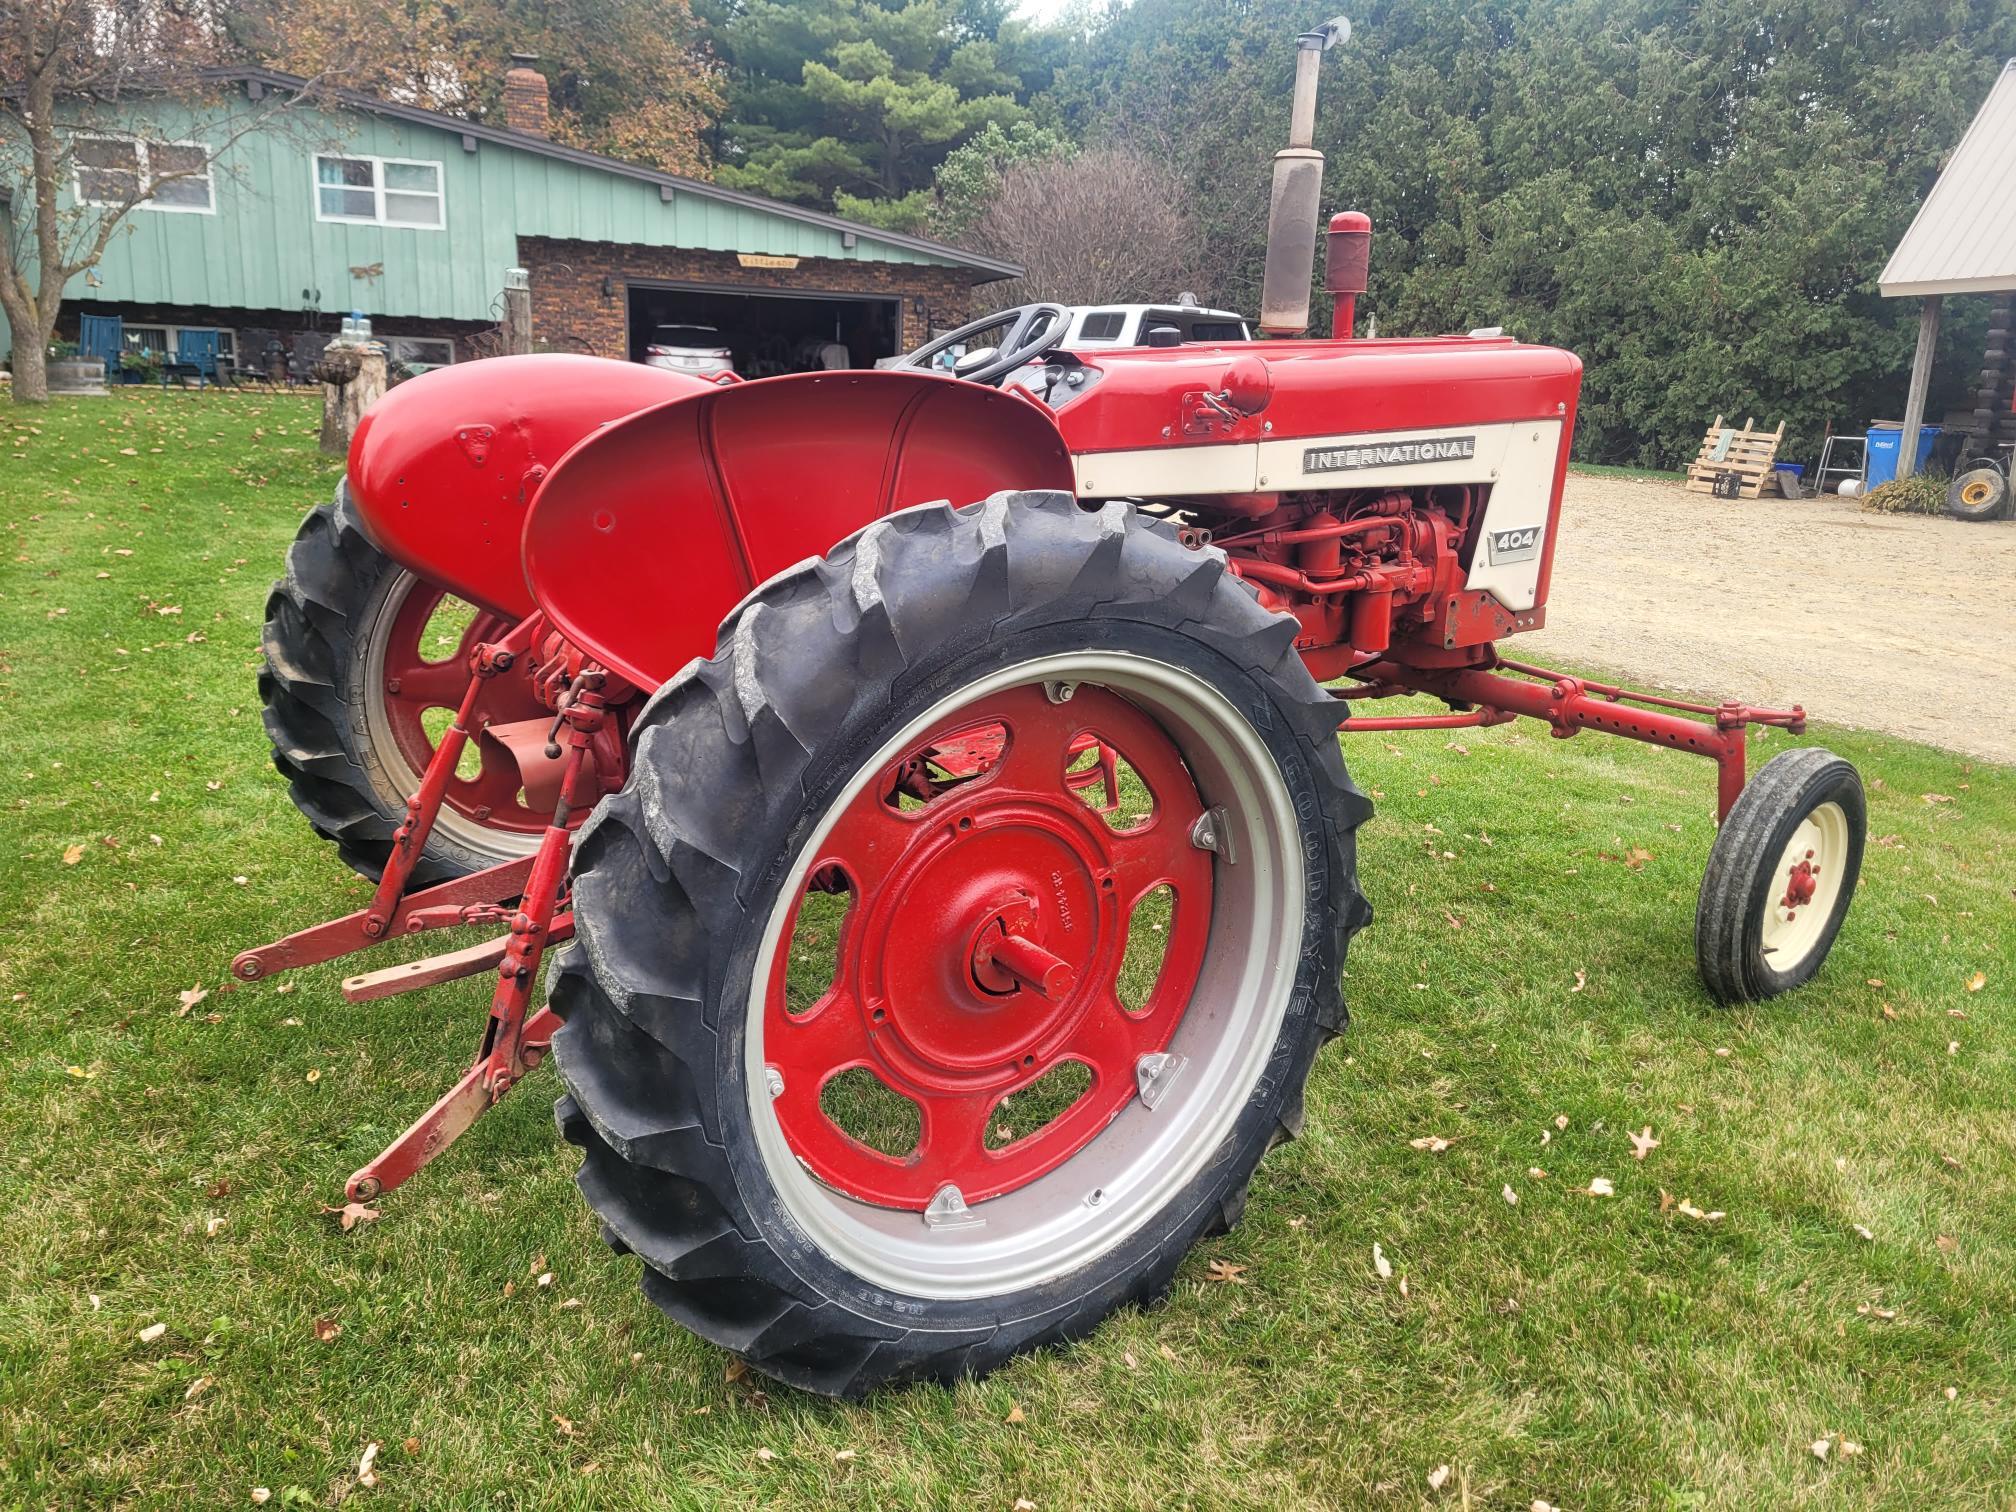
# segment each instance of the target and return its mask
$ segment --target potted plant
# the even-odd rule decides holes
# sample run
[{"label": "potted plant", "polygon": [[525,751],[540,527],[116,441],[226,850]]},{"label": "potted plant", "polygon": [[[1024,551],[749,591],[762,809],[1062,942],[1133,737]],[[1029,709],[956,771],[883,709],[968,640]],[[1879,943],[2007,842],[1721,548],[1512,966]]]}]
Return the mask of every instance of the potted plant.
[{"label": "potted plant", "polygon": [[60,340],[51,344],[46,369],[48,389],[51,394],[105,394],[105,363],[101,358],[79,356],[76,341]]},{"label": "potted plant", "polygon": [[129,384],[150,384],[159,380],[163,356],[145,347],[122,354],[120,367],[123,381]]}]

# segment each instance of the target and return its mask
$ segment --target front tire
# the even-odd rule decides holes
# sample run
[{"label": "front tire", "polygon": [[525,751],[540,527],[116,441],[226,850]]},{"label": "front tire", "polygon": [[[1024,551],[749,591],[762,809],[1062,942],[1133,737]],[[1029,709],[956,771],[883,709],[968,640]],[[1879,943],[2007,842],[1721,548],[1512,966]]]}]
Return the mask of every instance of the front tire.
[{"label": "front tire", "polygon": [[1783,752],[1764,765],[1746,785],[1718,833],[1700,889],[1695,934],[1697,961],[1704,982],[1719,1002],[1734,1003],[1768,999],[1804,984],[1820,969],[1832,947],[1855,893],[1866,837],[1866,797],[1854,765],[1821,747]]},{"label": "front tire", "polygon": [[[1317,1049],[1344,1021],[1338,982],[1347,937],[1370,916],[1354,881],[1354,831],[1370,808],[1343,772],[1333,704],[1293,652],[1294,621],[1262,610],[1215,550],[1194,550],[1120,502],[1089,514],[1067,494],[1029,494],[902,512],[756,591],[722,628],[717,654],[660,689],[635,726],[632,778],[585,826],[575,856],[576,943],[556,975],[561,1131],[585,1151],[579,1183],[615,1248],[641,1256],[646,1293],[679,1322],[793,1386],[851,1397],[887,1382],[978,1375],[1029,1349],[1085,1334],[1116,1307],[1158,1298],[1195,1240],[1236,1223],[1259,1158],[1300,1126],[1304,1082]],[[833,1122],[825,1098],[838,1076],[862,1071],[920,1113],[911,1148],[882,1153]],[[796,922],[809,890],[849,897],[831,983],[803,1013],[789,1007]],[[1109,819],[1076,793],[1066,769],[1091,735],[1118,748],[1146,794],[1147,814]],[[1038,1130],[990,1150],[1000,1104],[1067,1062],[1083,1066],[1086,1089]],[[1132,905],[1169,886],[1166,951],[1138,1010],[1120,997]]]}]

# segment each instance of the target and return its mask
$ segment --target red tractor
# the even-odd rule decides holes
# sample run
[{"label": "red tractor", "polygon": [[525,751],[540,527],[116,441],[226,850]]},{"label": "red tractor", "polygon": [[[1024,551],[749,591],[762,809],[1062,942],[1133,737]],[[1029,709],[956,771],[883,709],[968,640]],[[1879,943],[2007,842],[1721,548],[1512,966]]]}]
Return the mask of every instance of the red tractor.
[{"label": "red tractor", "polygon": [[[896,369],[717,382],[594,358],[535,355],[437,371],[395,389],[362,422],[338,498],[309,517],[268,607],[265,720],[300,807],[379,888],[366,910],[239,955],[244,980],[439,927],[490,924],[494,939],[345,982],[354,1001],[487,971],[496,983],[481,1049],[464,1078],[347,1188],[370,1201],[407,1179],[552,1050],[561,1132],[585,1152],[578,1184],[665,1312],[777,1378],[825,1394],[978,1373],[1163,1292],[1190,1246],[1236,1222],[1262,1154],[1297,1130],[1313,1056],[1345,1023],[1338,982],[1348,938],[1369,921],[1353,841],[1371,806],[1346,774],[1338,732],[1459,729],[1533,717],[1562,737],[1590,728],[1715,759],[1721,828],[1701,891],[1695,948],[1717,999],[1761,999],[1805,982],[1825,959],[1855,889],[1866,814],[1856,771],[1822,749],[1790,750],[1745,781],[1746,726],[1804,727],[1802,711],[1680,704],[1507,660],[1497,643],[1543,622],[1581,369],[1575,356],[1498,336],[1353,340],[1370,225],[1335,217],[1325,279],[1339,310],[1330,339],[1288,340],[1306,327],[1321,169],[1308,137],[1324,30],[1302,39],[1293,143],[1278,159],[1262,341],[1066,355],[1051,348],[1062,312],[1030,305],[949,334]],[[446,594],[477,608],[453,649],[429,647],[422,631]],[[1411,693],[1439,698],[1446,713],[1366,714],[1371,701]],[[893,1132],[874,1140],[835,1108],[866,1096]],[[545,950],[566,940],[545,1007],[536,994]],[[928,370],[934,354],[964,343],[956,377]]]}]

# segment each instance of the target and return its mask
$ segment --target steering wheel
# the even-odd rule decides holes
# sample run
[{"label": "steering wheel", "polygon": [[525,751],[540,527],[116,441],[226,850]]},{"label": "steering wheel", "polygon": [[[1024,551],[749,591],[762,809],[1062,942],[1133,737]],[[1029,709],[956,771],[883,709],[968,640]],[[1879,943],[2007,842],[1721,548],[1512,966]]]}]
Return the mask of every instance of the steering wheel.
[{"label": "steering wheel", "polygon": [[956,376],[977,383],[996,383],[1046,350],[1063,335],[1070,316],[1066,307],[1051,303],[1033,303],[992,313],[929,341],[903,356],[895,367],[932,369],[934,358],[974,336],[1003,325],[1007,330],[995,345],[970,349],[955,360],[950,371]]}]

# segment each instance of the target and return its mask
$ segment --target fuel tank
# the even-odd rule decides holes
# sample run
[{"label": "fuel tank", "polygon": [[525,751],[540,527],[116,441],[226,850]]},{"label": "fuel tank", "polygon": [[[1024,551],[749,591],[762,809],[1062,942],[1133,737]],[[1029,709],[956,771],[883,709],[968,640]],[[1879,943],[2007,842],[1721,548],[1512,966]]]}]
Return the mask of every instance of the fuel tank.
[{"label": "fuel tank", "polygon": [[534,608],[520,549],[529,504],[545,474],[582,438],[617,419],[665,402],[713,390],[706,379],[626,362],[570,354],[535,354],[489,359],[438,369],[394,387],[363,416],[352,440],[347,467],[352,502],[370,539],[401,565],[478,606],[519,619]]}]

